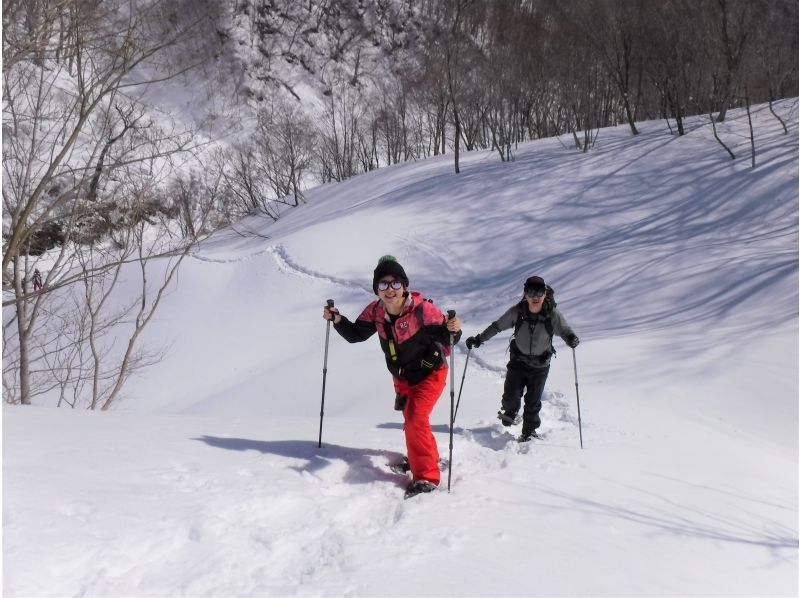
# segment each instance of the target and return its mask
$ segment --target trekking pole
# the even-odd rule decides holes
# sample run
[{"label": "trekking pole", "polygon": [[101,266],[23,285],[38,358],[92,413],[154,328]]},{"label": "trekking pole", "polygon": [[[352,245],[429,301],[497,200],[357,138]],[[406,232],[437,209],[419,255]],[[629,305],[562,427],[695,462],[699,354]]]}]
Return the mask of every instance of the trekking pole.
[{"label": "trekking pole", "polygon": [[579,426],[580,448],[583,449],[582,436],[581,416],[580,409],[578,378],[577,372],[576,353],[575,348],[572,349],[573,355],[573,359],[575,379],[577,406],[578,420]]},{"label": "trekking pole", "polygon": [[[455,402],[454,387],[454,333],[450,332],[450,397],[451,401],[450,406],[450,419],[449,442],[448,480],[448,491],[450,493],[452,469],[453,439],[454,409]],[[456,313],[455,310],[447,310],[448,321],[455,317]]]},{"label": "trekking pole", "polygon": [[455,421],[460,403],[460,399],[463,389],[464,382],[468,363],[471,351],[471,348],[468,348],[468,350],[465,362],[464,370],[462,375],[462,379],[456,403],[455,410],[453,417],[453,422]]},{"label": "trekking pole", "polygon": [[[322,391],[320,414],[320,423],[318,448],[321,448],[322,432],[324,409],[324,403],[327,369],[328,351],[331,320],[327,320],[323,370]],[[327,308],[334,308],[334,299],[327,299]]]}]

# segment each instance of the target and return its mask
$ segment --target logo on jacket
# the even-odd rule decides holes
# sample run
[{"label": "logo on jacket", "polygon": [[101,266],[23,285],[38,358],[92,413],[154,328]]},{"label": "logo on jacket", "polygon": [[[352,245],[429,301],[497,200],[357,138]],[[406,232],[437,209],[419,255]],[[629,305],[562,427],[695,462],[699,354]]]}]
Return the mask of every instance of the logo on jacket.
[{"label": "logo on jacket", "polygon": [[398,328],[402,330],[407,329],[409,324],[408,323],[407,321],[402,321],[398,323]]}]

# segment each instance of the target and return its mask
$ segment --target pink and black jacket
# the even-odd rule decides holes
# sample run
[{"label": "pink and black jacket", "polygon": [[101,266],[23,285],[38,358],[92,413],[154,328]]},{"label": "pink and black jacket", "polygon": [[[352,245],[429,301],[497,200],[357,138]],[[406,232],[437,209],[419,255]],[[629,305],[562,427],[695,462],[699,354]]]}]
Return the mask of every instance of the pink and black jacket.
[{"label": "pink and black jacket", "polygon": [[[354,323],[343,316],[338,324],[333,325],[337,332],[350,343],[365,341],[378,331],[380,344],[385,355],[387,367],[394,376],[413,385],[422,381],[433,371],[446,365],[446,359],[449,354],[450,333],[447,329],[445,316],[433,303],[423,298],[420,293],[413,291],[406,293],[405,305],[401,314],[395,317],[388,314],[379,300],[374,301],[367,306]],[[461,331],[455,334],[454,342],[458,342],[461,336]]]}]

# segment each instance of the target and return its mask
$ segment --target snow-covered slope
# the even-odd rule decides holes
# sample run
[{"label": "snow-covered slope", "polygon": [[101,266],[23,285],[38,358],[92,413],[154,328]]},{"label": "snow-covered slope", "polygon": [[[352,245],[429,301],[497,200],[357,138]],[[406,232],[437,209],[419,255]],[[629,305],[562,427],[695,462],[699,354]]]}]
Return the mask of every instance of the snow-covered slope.
[{"label": "snow-covered slope", "polygon": [[[4,409],[4,593],[24,595],[433,595],[460,596],[557,595],[796,595],[798,538],[798,199],[797,101],[777,106],[792,125],[788,137],[765,108],[754,113],[758,168],[749,168],[746,114],[736,112],[718,129],[740,158],[730,162],[703,119],[692,120],[687,137],[669,137],[664,123],[643,123],[636,139],[624,127],[601,131],[595,150],[581,155],[555,138],[524,144],[509,164],[487,151],[462,156],[462,174],[454,175],[450,156],[389,168],[311,191],[307,203],[273,224],[253,217],[204,244],[181,270],[180,280],[147,332],[151,343],[171,341],[168,357],[128,385],[126,398],[112,414],[79,413],[42,407]],[[396,255],[416,288],[445,309],[457,309],[467,334],[479,332],[519,297],[524,278],[539,273],[555,288],[560,307],[582,339],[577,357],[584,450],[580,450],[572,352],[558,341],[542,411],[545,441],[519,446],[494,418],[502,388],[507,334],[471,352],[455,431],[452,490],[403,502],[404,479],[385,467],[404,450],[400,416],[392,410],[393,392],[376,340],[352,346],[331,333],[322,448],[317,447],[325,331],[321,307],[329,297],[352,318],[371,300],[371,271],[384,253]],[[450,398],[445,392],[431,418],[442,454],[447,452]],[[466,351],[456,351],[456,386],[460,385]]]}]

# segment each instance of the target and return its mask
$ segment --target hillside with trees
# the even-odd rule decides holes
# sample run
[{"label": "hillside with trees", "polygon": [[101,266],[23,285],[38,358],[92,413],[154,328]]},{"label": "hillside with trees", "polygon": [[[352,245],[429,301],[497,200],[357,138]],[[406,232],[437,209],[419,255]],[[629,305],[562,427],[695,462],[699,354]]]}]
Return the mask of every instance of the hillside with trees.
[{"label": "hillside with trees", "polygon": [[[499,162],[513,161],[519,142],[565,135],[576,152],[591,152],[603,127],[623,125],[637,136],[637,121],[663,120],[670,136],[684,136],[687,116],[704,115],[714,125],[724,122],[729,110],[798,95],[798,3],[789,0],[635,1],[619,0],[555,3],[544,0],[370,1],[160,0],[8,0],[3,2],[3,309],[4,343],[3,389],[6,402],[28,404],[36,394],[59,391],[64,405],[110,408],[131,373],[160,357],[139,349],[138,340],[182,262],[198,241],[252,213],[274,220],[304,202],[304,191],[319,184],[340,181],[384,166],[448,154],[458,174],[462,152],[493,150]],[[123,264],[140,263],[137,298],[123,311],[107,309]],[[722,133],[717,136],[721,155],[758,166],[758,142],[751,133],[750,152],[734,154]],[[147,266],[155,256],[172,259],[169,275],[154,284]],[[102,344],[120,338],[119,326],[132,323],[123,335],[124,351],[109,357]]]}]

